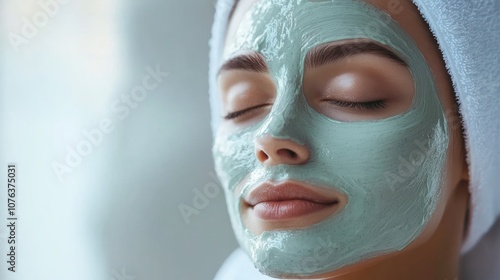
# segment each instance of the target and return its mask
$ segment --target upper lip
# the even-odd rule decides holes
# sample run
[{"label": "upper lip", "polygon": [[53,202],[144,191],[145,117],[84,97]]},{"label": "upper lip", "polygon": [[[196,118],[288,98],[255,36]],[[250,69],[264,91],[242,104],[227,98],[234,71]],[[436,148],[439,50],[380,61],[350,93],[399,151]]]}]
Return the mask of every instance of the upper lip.
[{"label": "upper lip", "polygon": [[251,207],[263,202],[279,201],[296,200],[305,200],[322,204],[333,204],[339,202],[341,194],[333,190],[322,188],[308,184],[300,183],[293,181],[283,181],[285,182],[276,183],[266,182],[252,189],[244,199]]}]

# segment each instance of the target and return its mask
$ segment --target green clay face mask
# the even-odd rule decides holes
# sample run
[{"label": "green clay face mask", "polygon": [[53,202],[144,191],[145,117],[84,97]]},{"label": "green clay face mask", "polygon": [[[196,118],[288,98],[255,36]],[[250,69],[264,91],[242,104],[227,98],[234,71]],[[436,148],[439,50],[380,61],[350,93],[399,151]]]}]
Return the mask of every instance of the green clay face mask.
[{"label": "green clay face mask", "polygon": [[[218,129],[213,150],[217,173],[224,187],[232,225],[238,241],[261,272],[274,277],[294,277],[318,275],[377,256],[401,250],[418,237],[428,223],[440,198],[440,187],[449,137],[445,117],[430,69],[411,37],[390,17],[372,6],[361,1],[349,0],[338,1],[272,0],[257,2],[247,14],[226,51],[226,58],[239,51],[252,50],[264,55],[276,87],[276,98],[270,112],[263,119],[237,130]],[[309,106],[302,92],[302,81],[306,54],[314,47],[324,43],[348,39],[368,39],[391,48],[407,63],[415,85],[413,103],[408,111],[385,119],[353,122],[344,122],[331,119],[319,113]],[[241,210],[242,197],[257,185],[267,181],[281,181],[289,179],[334,189],[346,195],[348,202],[344,209],[307,228],[265,231],[257,235],[248,230],[242,221]],[[308,162],[302,165],[263,166],[254,155],[255,139],[263,135],[292,140],[308,147],[310,154]]]}]

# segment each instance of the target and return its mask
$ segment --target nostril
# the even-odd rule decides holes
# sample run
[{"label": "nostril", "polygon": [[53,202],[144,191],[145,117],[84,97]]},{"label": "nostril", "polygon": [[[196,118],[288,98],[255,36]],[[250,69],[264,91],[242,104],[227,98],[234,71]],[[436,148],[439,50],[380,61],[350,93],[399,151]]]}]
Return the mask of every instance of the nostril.
[{"label": "nostril", "polygon": [[260,150],[261,151],[257,152],[257,157],[260,162],[262,162],[266,161],[269,157],[264,151]]},{"label": "nostril", "polygon": [[307,145],[301,145],[294,141],[287,139],[279,139],[268,136],[256,138],[254,154],[256,159],[262,164],[268,166],[272,166],[284,164],[287,165],[297,165],[306,163],[309,159],[309,151]]},{"label": "nostril", "polygon": [[297,153],[289,149],[279,149],[277,152],[278,155],[280,156],[287,157],[292,159],[296,159],[298,157]]}]

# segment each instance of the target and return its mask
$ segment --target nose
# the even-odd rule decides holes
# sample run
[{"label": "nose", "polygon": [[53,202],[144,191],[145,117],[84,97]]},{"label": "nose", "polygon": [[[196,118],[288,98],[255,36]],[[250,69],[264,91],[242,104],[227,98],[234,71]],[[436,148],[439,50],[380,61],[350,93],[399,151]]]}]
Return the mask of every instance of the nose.
[{"label": "nose", "polygon": [[268,135],[257,138],[255,144],[255,153],[258,161],[267,166],[273,166],[281,164],[298,165],[306,163],[309,159],[310,154],[309,150],[305,145],[301,145],[291,140],[285,139],[278,139]]}]

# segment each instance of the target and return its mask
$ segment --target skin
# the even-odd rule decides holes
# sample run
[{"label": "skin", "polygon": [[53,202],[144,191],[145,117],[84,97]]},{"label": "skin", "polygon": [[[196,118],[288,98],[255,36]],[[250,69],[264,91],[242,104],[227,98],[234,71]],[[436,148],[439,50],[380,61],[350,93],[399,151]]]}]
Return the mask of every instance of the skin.
[{"label": "skin", "polygon": [[[419,237],[402,251],[380,256],[322,275],[318,275],[309,279],[458,279],[460,249],[466,233],[467,212],[469,200],[468,183],[469,179],[463,137],[452,84],[437,44],[423,19],[415,6],[408,0],[365,0],[370,4],[390,15],[414,39],[429,65],[435,77],[439,96],[444,108],[449,128],[450,140],[446,161],[441,200],[431,220]],[[352,121],[383,118],[401,113],[409,108],[413,96],[411,75],[405,67],[383,57],[373,54],[361,54],[336,63],[306,70],[303,85],[308,103],[319,112],[333,118],[345,121]],[[224,114],[243,109],[259,104],[268,104],[236,119],[224,121],[220,129],[228,130],[237,129],[261,118],[269,112],[274,96],[272,79],[265,73],[259,73],[242,70],[222,71],[218,77]],[[361,114],[354,109],[325,107],[313,93],[325,88],[333,88],[343,99],[361,102],[362,97],[351,94],[359,88],[376,86],[379,79],[388,79],[398,88],[409,89],[383,97],[389,101],[387,107],[377,113],[370,112]],[[264,165],[274,165],[283,164],[298,165],[305,164],[310,157],[308,148],[290,140],[265,137],[256,139],[255,156]],[[248,217],[242,217],[248,228],[254,232],[287,227],[291,228],[305,226],[311,221],[311,217],[304,217],[288,223],[274,223],[264,222]],[[226,44],[230,41],[243,17],[249,9],[258,0],[243,0],[238,3],[231,19],[226,36]],[[238,95],[238,91],[233,91],[234,85],[245,87],[255,87],[258,94],[244,96]],[[353,75],[341,75],[332,80],[337,70],[353,68]],[[376,65],[386,70],[385,74],[376,74]]]}]

